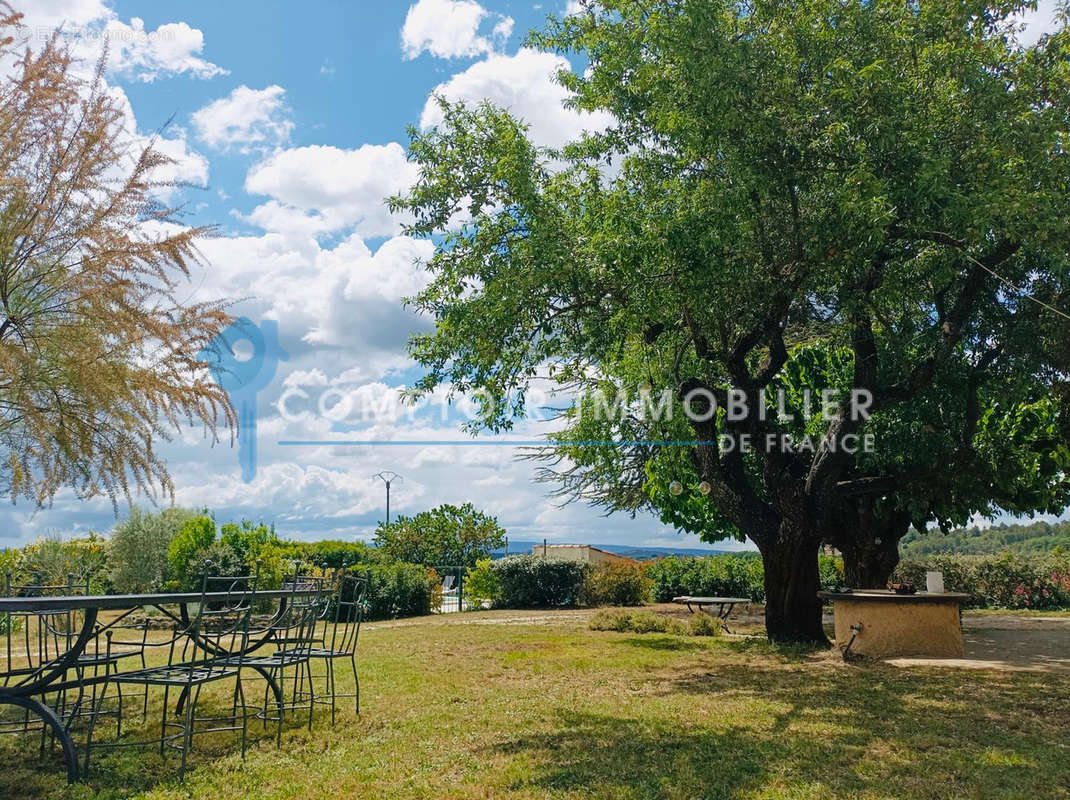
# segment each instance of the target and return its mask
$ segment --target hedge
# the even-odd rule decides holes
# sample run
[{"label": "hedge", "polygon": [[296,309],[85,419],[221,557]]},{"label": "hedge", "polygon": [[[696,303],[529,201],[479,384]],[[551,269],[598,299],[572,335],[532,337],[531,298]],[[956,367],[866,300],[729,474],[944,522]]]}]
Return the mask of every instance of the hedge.
[{"label": "hedge", "polygon": [[433,592],[440,583],[438,576],[424,566],[408,564],[373,564],[366,567],[370,574],[370,582],[367,601],[368,605],[366,619],[373,620],[392,619],[402,617],[431,614]]},{"label": "hedge", "polygon": [[282,544],[292,556],[312,565],[334,569],[379,563],[381,559],[376,549],[362,542],[352,542],[333,540],[323,540],[314,542],[294,541],[287,541]]},{"label": "hedge", "polygon": [[554,607],[578,604],[581,598],[588,567],[577,562],[549,559],[532,555],[513,555],[494,562],[491,567],[499,580],[502,606],[512,608]]},{"label": "hedge", "polygon": [[651,595],[652,583],[647,574],[647,565],[625,561],[612,561],[595,566],[587,571],[581,593],[581,601],[584,605],[593,606],[609,605],[614,606],[639,606],[648,601]]},{"label": "hedge", "polygon": [[902,560],[894,573],[894,580],[912,584],[922,590],[926,584],[925,571],[934,570],[943,573],[945,591],[966,593],[971,596],[966,605],[972,607],[1049,610],[1070,608],[1070,552],[1056,550],[1052,553],[1040,556],[1006,553],[999,555],[975,556],[934,555],[923,558]]},{"label": "hedge", "polygon": [[[653,598],[659,602],[667,602],[680,595],[745,597],[754,602],[765,602],[762,558],[755,554],[733,554],[702,557],[665,557],[650,563],[647,573],[653,583]],[[832,591],[843,589],[843,568],[840,559],[823,555],[818,558],[822,589]]]}]

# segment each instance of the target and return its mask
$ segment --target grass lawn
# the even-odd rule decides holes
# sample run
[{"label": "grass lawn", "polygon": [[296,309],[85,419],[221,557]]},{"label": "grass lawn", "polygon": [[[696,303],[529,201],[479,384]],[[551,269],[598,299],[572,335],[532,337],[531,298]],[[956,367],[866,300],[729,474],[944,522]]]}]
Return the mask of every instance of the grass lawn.
[{"label": "grass lawn", "polygon": [[176,783],[177,757],[161,760],[151,749],[118,751],[99,758],[91,783],[66,788],[59,763],[39,763],[34,740],[0,736],[0,798],[332,798],[606,798],[851,798],[1070,798],[1070,675],[846,665],[830,654],[775,649],[761,641],[588,632],[585,612],[489,612],[367,626],[361,640],[362,716],[348,708],[333,731],[323,715],[311,734],[295,723],[276,750],[271,732],[254,725],[255,742],[243,765],[233,737],[197,741],[186,784]]}]

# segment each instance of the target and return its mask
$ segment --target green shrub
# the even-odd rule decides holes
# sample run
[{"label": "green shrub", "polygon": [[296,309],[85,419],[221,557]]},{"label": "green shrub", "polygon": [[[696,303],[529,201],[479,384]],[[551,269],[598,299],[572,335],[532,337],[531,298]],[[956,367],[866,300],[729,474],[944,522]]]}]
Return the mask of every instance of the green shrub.
[{"label": "green shrub", "polygon": [[696,636],[718,636],[723,632],[724,624],[723,620],[706,613],[696,613],[691,616],[690,621],[690,634]]},{"label": "green shrub", "polygon": [[464,594],[477,604],[483,601],[489,601],[493,604],[501,602],[501,582],[493,568],[493,561],[489,558],[477,560],[475,566],[467,570],[464,582]]},{"label": "green shrub", "polygon": [[393,563],[369,565],[368,569],[371,576],[367,601],[368,605],[367,618],[373,620],[391,619],[402,617],[431,614],[433,589],[440,584],[437,577],[425,567],[418,565]]},{"label": "green shrub", "polygon": [[72,582],[79,591],[84,591],[88,585],[89,592],[98,593],[110,592],[111,586],[108,576],[106,540],[93,533],[84,538],[62,540],[56,536],[42,537],[20,549],[14,556],[5,559],[11,568],[11,581],[15,584],[43,584],[60,586]]},{"label": "green shrub", "polygon": [[[215,522],[207,513],[187,520],[169,543],[167,557],[171,574],[171,581],[177,588],[190,591],[199,589],[204,568],[204,561],[210,557],[208,550],[214,543],[216,532]],[[221,554],[217,551],[214,554],[218,560]],[[228,574],[224,571],[216,574]]]},{"label": "green shrub", "polygon": [[385,560],[434,566],[474,566],[478,559],[488,557],[492,551],[504,545],[506,532],[497,522],[496,518],[479,511],[469,502],[461,506],[445,505],[411,516],[399,516],[390,524],[380,524],[376,532],[376,544]]},{"label": "green shrub", "polygon": [[847,588],[844,576],[844,568],[842,558],[821,554],[819,558],[819,577],[822,591],[839,592]]},{"label": "green shrub", "polygon": [[500,581],[502,605],[511,608],[555,607],[576,604],[580,599],[587,571],[587,566],[576,562],[551,559],[529,555],[515,555],[493,562],[492,569]]},{"label": "green shrub", "polygon": [[280,543],[289,558],[295,558],[313,566],[335,569],[378,563],[382,560],[377,550],[362,542],[353,542],[334,540],[324,540],[313,542],[289,541]]},{"label": "green shrub", "polygon": [[269,543],[279,542],[273,528],[262,523],[258,524],[244,518],[240,523],[226,523],[221,526],[219,539],[222,544],[236,552],[242,563],[252,565],[259,557],[260,551]]},{"label": "green shrub", "polygon": [[648,611],[627,611],[616,609],[602,609],[591,617],[588,627],[592,630],[639,633],[663,633],[672,635],[717,636],[722,632],[723,622],[704,613],[694,614],[687,623],[673,617]]},{"label": "green shrub", "polygon": [[630,630],[630,612],[613,609],[601,609],[590,618],[588,626],[590,630],[624,632]]},{"label": "green shrub", "polygon": [[116,525],[108,538],[108,559],[110,579],[116,591],[122,593],[146,593],[160,590],[171,576],[168,555],[169,545],[184,523],[195,516],[195,512],[179,508],[168,508],[154,514],[133,507],[128,518]]},{"label": "green shrub", "polygon": [[761,559],[753,554],[704,556],[702,557],[680,557],[672,556],[656,560],[648,566],[648,575],[652,581],[655,598],[660,602],[667,602],[680,595],[745,597],[754,602],[764,602],[764,585]]},{"label": "green shrub", "polygon": [[1070,555],[1057,550],[1047,555],[1032,556],[1009,553],[987,556],[961,556],[939,555],[918,559],[903,559],[892,576],[894,580],[913,584],[923,590],[926,583],[925,571],[934,570],[943,573],[945,591],[970,594],[967,606],[972,607],[1039,609],[1044,610],[1070,608]]},{"label": "green shrub", "polygon": [[[648,564],[647,573],[653,584],[653,595],[657,602],[668,602],[680,595],[745,597],[754,602],[765,602],[763,565],[760,556],[756,552],[698,557],[664,557]],[[842,559],[822,554],[819,558],[819,574],[822,590],[837,591],[844,588]]]},{"label": "green shrub", "polygon": [[586,605],[596,606],[601,605],[632,606],[642,605],[650,599],[652,584],[645,564],[626,562],[608,562],[589,569],[582,591],[582,602]]}]

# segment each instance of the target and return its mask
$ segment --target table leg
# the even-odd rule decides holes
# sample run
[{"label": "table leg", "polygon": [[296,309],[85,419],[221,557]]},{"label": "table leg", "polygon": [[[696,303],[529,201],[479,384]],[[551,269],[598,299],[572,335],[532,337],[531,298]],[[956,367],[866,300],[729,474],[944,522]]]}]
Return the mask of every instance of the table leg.
[{"label": "table leg", "polygon": [[23,684],[10,685],[0,691],[0,704],[14,705],[38,716],[52,731],[54,736],[61,744],[67,769],[69,783],[78,781],[79,772],[77,751],[72,737],[56,711],[37,698],[49,691],[51,685],[60,682],[67,670],[75,666],[78,658],[85,650],[92,636],[97,616],[97,608],[86,608],[82,624],[82,628],[68,650],[47,666],[42,666],[36,678]]},{"label": "table leg", "polygon": [[0,697],[0,704],[7,704],[22,708],[36,715],[51,728],[54,736],[61,744],[66,765],[69,783],[77,782],[79,775],[78,759],[75,745],[69,732],[54,710],[40,701],[32,697],[7,695]]},{"label": "table leg", "polygon": [[730,629],[727,623],[727,620],[733,608],[733,604],[727,604],[721,603],[719,610],[719,616],[722,621],[724,630],[728,633],[733,633]]}]

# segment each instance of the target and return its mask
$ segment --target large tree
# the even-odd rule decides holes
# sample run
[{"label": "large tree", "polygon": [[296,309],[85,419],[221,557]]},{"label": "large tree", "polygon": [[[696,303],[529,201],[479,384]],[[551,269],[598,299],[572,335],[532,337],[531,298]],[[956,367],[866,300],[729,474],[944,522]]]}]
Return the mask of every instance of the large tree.
[{"label": "large tree", "polygon": [[[895,512],[920,522],[941,513],[914,500],[942,469],[972,478],[981,408],[1002,414],[997,397],[1036,402],[1065,380],[1070,192],[1070,36],[1065,27],[1028,48],[1017,42],[1012,19],[1028,5],[942,0],[927,3],[719,2],[712,0],[605,0],[550,25],[533,43],[584,59],[585,70],[560,75],[579,109],[610,111],[614,125],[554,154],[532,145],[523,126],[501,110],[444,105],[443,123],[413,137],[410,153],[422,171],[410,194],[394,202],[414,215],[410,233],[438,237],[431,282],[415,303],[438,320],[434,333],[413,339],[412,352],[429,370],[422,391],[448,382],[454,392],[480,391],[489,428],[508,426],[537,376],[584,391],[609,381],[621,358],[647,359],[652,390],[668,387],[689,409],[686,456],[721,519],[755,543],[765,565],[767,631],[774,638],[823,641],[816,555],[823,541],[848,549],[870,537],[864,527]],[[812,449],[785,448],[781,437],[799,424],[765,412],[759,398],[784,379],[794,351],[808,342],[843,355],[842,398],[832,413],[804,419],[817,435]],[[852,446],[864,431],[875,435],[872,454]],[[735,397],[747,398],[743,413],[725,414]],[[927,450],[901,439],[924,432]],[[865,397],[870,418],[850,402]],[[881,429],[880,418],[905,421]]]},{"label": "large tree", "polygon": [[85,495],[129,496],[132,489],[173,488],[155,445],[182,424],[198,420],[215,436],[217,426],[235,423],[226,395],[211,378],[197,356],[230,321],[221,304],[188,302],[192,291],[187,280],[197,241],[207,230],[185,226],[160,199],[176,187],[161,179],[172,162],[126,127],[130,121],[102,78],[103,62],[87,75],[63,47],[58,33],[36,53],[23,46],[17,16],[0,3],[0,59],[11,71],[0,80],[0,487],[12,496],[44,505],[63,486]]},{"label": "large tree", "polygon": [[[843,551],[846,583],[854,587],[885,587],[899,559],[898,543],[912,526],[923,531],[930,520],[944,531],[967,524],[976,514],[1062,512],[1070,495],[1070,438],[1061,430],[1068,417],[1060,402],[1034,381],[1017,387],[1004,382],[977,392],[974,406],[959,401],[966,368],[949,366],[938,380],[913,402],[875,412],[859,429],[872,437],[873,446],[855,459],[855,489],[840,497],[839,523],[830,527],[825,542]],[[567,424],[549,438],[556,443],[527,455],[541,464],[536,477],[555,486],[552,493],[567,500],[578,499],[614,511],[652,510],[666,523],[697,534],[710,543],[744,536],[722,512],[701,475],[697,448],[651,443],[686,440],[692,435],[677,403],[672,419],[652,419],[640,394],[610,404],[596,395],[620,396],[622,386],[643,386],[668,355],[646,347],[630,355],[601,362],[599,370],[614,377],[561,414]],[[846,393],[853,373],[853,354],[848,348],[832,349],[817,342],[795,346],[780,373],[767,389],[769,405],[794,415],[781,423],[799,441],[824,433],[821,416],[807,420],[801,410],[807,391],[815,401],[828,388]],[[590,403],[600,401],[615,408],[613,416],[589,414]],[[744,458],[750,470],[759,467],[752,453]],[[960,431],[958,440],[945,432]],[[659,385],[671,378],[662,374]]]}]

